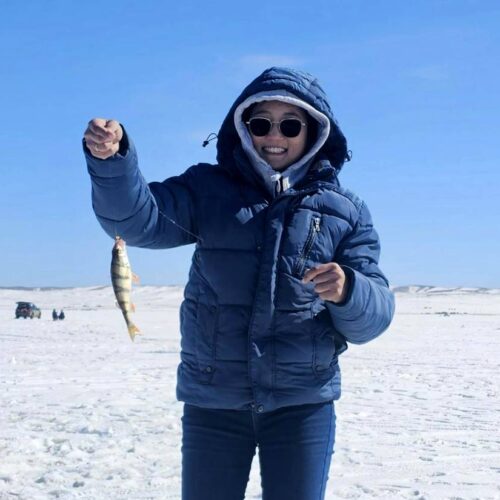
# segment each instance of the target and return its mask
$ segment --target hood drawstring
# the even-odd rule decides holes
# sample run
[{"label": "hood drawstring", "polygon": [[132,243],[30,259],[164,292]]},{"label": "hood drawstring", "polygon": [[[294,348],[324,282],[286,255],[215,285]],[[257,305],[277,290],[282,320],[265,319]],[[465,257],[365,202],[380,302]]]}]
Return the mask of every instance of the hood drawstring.
[{"label": "hood drawstring", "polygon": [[270,176],[273,183],[275,183],[274,186],[275,193],[276,195],[280,193],[282,190],[281,181],[280,183],[281,178],[281,174],[280,173],[276,173],[276,174]]},{"label": "hood drawstring", "polygon": [[[206,147],[209,143],[211,141],[218,138],[218,135],[214,133],[210,133],[202,144],[202,147]],[[211,137],[212,136],[214,137]]]},{"label": "hood drawstring", "polygon": [[275,188],[276,194],[286,191],[290,188],[290,181],[288,177],[281,176],[283,175],[279,173],[278,173],[271,176],[271,180],[276,183],[275,184]]}]

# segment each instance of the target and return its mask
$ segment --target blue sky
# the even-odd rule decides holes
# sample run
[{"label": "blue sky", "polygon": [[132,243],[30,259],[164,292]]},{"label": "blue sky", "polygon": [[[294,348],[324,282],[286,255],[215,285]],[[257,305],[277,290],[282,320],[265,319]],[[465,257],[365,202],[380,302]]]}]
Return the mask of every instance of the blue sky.
[{"label": "blue sky", "polygon": [[[499,152],[500,78],[500,3],[495,1],[451,0],[392,1],[328,0],[309,2],[291,0],[252,4],[232,1],[195,2],[135,1],[3,1],[0,22],[0,110],[1,189],[0,204],[1,249],[0,286],[79,286],[108,284],[111,241],[98,224],[91,209],[90,186],[80,143],[87,121],[94,116],[115,118],[124,124],[137,146],[143,173],[150,182],[178,174],[196,162],[215,162],[215,145],[200,147],[209,132],[217,132],[228,109],[243,87],[264,69],[275,64],[300,68],[317,76],[329,96],[335,114],[353,152],[353,160],[345,166],[339,179],[368,203],[382,242],[381,265],[393,285],[417,284],[500,287],[500,156]],[[186,282],[193,247],[159,251],[129,249],[131,261],[143,284],[181,284]]]}]

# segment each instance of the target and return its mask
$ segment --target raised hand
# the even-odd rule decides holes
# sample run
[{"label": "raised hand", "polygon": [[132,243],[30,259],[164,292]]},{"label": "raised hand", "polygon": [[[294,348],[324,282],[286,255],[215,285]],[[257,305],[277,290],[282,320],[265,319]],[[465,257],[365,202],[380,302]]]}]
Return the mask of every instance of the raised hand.
[{"label": "raised hand", "polygon": [[84,135],[84,139],[87,147],[94,157],[104,160],[112,156],[118,152],[119,148],[119,143],[123,136],[123,130],[121,126],[117,121],[100,118],[94,118],[89,123]]}]

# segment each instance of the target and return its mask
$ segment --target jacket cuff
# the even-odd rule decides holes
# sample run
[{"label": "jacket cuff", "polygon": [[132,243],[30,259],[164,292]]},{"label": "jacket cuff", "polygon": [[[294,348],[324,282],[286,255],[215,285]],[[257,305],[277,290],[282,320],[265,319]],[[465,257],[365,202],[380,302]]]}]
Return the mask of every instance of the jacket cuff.
[{"label": "jacket cuff", "polygon": [[341,266],[345,273],[349,282],[349,286],[346,297],[342,303],[335,303],[331,301],[327,301],[326,304],[333,315],[337,318],[343,320],[351,321],[356,319],[363,314],[369,297],[370,291],[369,283],[363,283],[368,280],[360,273],[347,266]]}]

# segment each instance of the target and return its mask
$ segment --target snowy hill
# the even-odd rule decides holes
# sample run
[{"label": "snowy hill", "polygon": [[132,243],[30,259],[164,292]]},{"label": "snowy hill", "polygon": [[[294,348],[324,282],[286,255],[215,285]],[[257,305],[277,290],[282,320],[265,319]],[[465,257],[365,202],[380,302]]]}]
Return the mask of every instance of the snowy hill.
[{"label": "snowy hill", "polygon": [[419,285],[410,285],[408,286],[401,286],[393,287],[392,290],[396,293],[422,294],[435,295],[454,295],[477,294],[500,295],[500,288],[483,288],[461,287],[443,287]]}]

